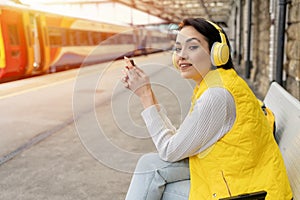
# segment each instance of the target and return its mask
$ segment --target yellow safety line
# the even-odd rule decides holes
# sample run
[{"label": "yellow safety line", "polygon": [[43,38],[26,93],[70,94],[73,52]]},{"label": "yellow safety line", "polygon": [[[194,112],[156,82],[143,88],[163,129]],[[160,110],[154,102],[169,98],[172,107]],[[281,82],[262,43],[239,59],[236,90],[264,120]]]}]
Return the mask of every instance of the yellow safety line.
[{"label": "yellow safety line", "polygon": [[9,94],[1,96],[0,95],[0,100],[3,99],[10,97],[15,96],[29,92],[34,91],[36,91],[43,88],[54,86],[62,83],[67,82],[76,78],[68,78],[70,79],[66,79],[58,82],[53,83],[40,86],[33,88],[28,89],[17,92],[16,92]]},{"label": "yellow safety line", "polygon": [[[43,85],[28,89],[22,90],[23,91],[14,92],[10,94],[5,95],[1,95],[1,84],[0,87],[0,100],[3,99],[15,96],[29,92],[34,91],[36,91],[40,89],[53,86],[64,83],[69,81],[74,80],[78,78],[78,72],[76,72],[74,76],[69,78],[65,78],[64,76],[64,80],[54,82],[54,83],[47,84]],[[95,73],[94,69],[85,73],[81,73],[79,77],[81,78],[87,76],[88,76]],[[77,69],[75,70],[79,70],[81,69]],[[55,75],[54,73],[53,75]]]}]

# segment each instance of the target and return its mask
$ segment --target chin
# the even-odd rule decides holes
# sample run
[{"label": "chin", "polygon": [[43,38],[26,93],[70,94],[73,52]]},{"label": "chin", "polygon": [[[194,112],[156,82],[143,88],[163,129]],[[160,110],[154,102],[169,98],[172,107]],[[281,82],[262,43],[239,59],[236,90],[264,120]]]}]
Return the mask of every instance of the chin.
[{"label": "chin", "polygon": [[185,79],[192,79],[193,76],[189,73],[185,72],[181,72],[181,76]]},{"label": "chin", "polygon": [[202,77],[200,75],[196,76],[195,75],[195,74],[188,73],[184,72],[181,72],[181,77],[185,79],[189,79],[195,81],[197,83],[202,80]]}]

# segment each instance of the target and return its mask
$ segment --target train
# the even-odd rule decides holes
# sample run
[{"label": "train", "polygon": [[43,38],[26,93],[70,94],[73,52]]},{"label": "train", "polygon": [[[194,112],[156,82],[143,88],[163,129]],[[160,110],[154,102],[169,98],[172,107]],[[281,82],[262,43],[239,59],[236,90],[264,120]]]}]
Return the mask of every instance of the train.
[{"label": "train", "polygon": [[96,21],[75,17],[68,15],[63,15],[52,12],[32,9],[22,5],[0,4],[0,82],[4,82],[21,78],[48,73],[51,73],[70,68],[98,63],[106,61],[120,58],[124,56],[134,56],[167,50],[172,47],[174,36],[166,32],[155,29],[139,28],[128,25],[120,25]]}]

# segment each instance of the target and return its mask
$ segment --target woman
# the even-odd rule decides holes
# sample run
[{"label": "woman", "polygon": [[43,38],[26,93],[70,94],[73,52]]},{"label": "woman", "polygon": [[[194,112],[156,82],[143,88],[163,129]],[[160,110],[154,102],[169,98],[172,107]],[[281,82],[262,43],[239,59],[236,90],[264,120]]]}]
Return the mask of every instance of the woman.
[{"label": "woman", "polygon": [[[149,78],[140,68],[131,65],[127,60],[128,68],[124,72],[123,82],[125,87],[133,91],[140,99],[145,109],[142,114],[149,132],[158,151],[159,157],[155,154],[146,155],[140,159],[131,183],[126,199],[130,200],[145,199],[161,199],[166,185],[178,181],[190,182],[189,197],[183,198],[192,200],[207,199],[217,199],[264,190],[268,193],[265,199],[292,199],[292,194],[281,155],[278,147],[273,137],[271,128],[268,123],[255,96],[244,81],[237,75],[233,67],[232,60],[229,53],[228,40],[220,27],[209,21],[199,18],[194,19],[190,18],[183,21],[176,39],[175,52],[173,59],[175,65],[180,71],[183,78],[192,79],[196,84],[192,98],[190,113],[186,117],[179,129],[175,129],[170,123],[162,106],[158,104],[150,85]],[[179,187],[177,191],[183,191]]]}]

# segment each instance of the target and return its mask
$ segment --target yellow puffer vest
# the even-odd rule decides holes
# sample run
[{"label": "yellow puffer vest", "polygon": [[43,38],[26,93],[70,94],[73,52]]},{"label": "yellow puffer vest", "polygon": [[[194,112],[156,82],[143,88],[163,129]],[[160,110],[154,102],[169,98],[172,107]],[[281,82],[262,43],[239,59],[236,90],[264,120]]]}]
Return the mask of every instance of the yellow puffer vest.
[{"label": "yellow puffer vest", "polygon": [[207,89],[213,87],[220,87],[225,88],[230,92],[234,99],[236,108],[236,119],[231,129],[227,134],[211,147],[197,155],[190,158],[191,187],[189,200],[199,200],[218,199],[245,193],[249,193],[263,190],[267,191],[267,200],[291,200],[292,194],[282,157],[273,135],[272,131],[257,99],[248,86],[245,81],[240,78],[233,69],[228,70],[218,69],[208,73],[198,87],[194,90],[194,98],[192,101],[192,108],[194,103],[202,94]]}]

